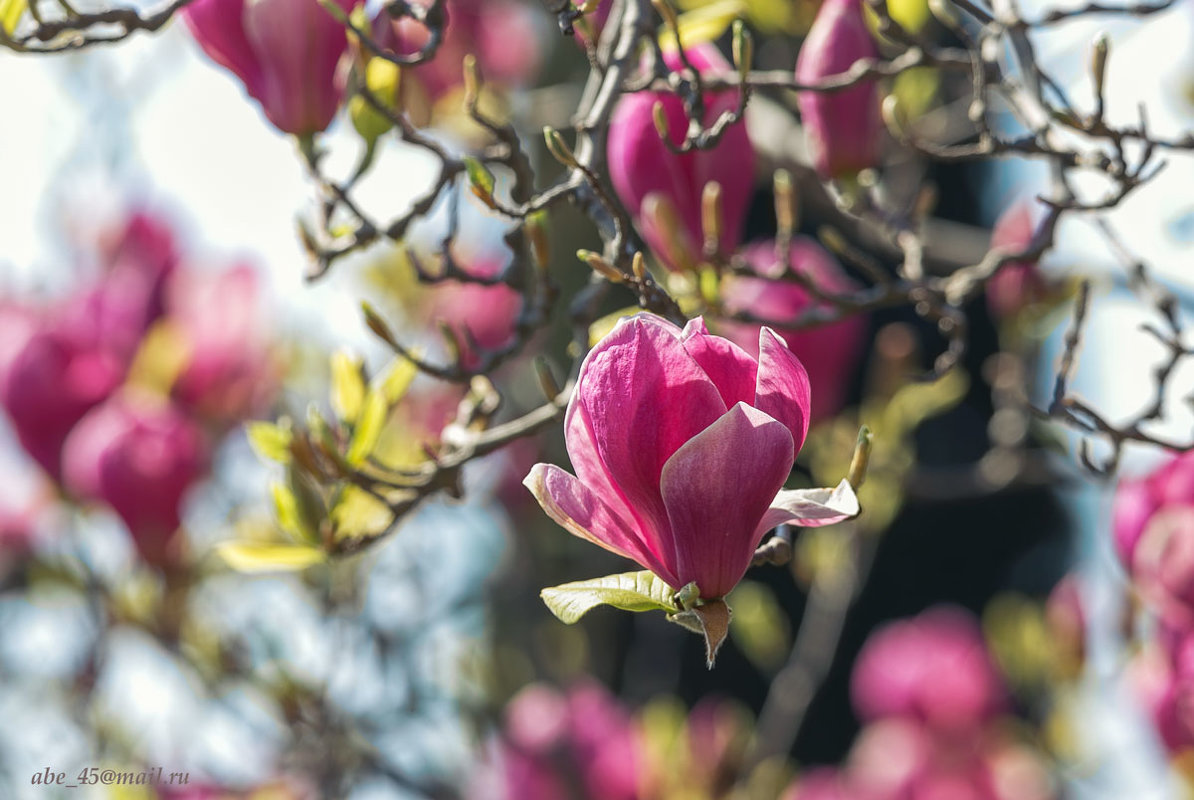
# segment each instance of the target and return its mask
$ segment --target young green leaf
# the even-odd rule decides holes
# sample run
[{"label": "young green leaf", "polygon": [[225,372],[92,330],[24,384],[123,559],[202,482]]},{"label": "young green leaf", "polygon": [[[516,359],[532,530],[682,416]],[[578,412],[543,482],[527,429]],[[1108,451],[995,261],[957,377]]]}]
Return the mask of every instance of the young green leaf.
[{"label": "young green leaf", "polygon": [[573,624],[593,608],[600,605],[608,605],[628,611],[679,610],[674,600],[674,590],[660,578],[648,571],[640,571],[612,575],[550,587],[541,591],[541,597],[555,616],[565,623]]}]

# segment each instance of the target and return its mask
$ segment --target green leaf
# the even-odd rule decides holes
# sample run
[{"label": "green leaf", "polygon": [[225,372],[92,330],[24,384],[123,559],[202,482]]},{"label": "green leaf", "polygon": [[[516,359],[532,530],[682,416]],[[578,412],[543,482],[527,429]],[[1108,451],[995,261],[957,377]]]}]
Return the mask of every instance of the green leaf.
[{"label": "green leaf", "polygon": [[600,605],[609,605],[624,610],[637,612],[654,610],[677,611],[678,607],[674,600],[674,590],[661,579],[649,571],[640,571],[612,575],[550,587],[541,591],[540,596],[555,616],[567,624],[575,623],[591,609]]},{"label": "green leaf", "polygon": [[365,396],[359,418],[355,427],[348,451],[345,456],[348,463],[355,466],[360,465],[373,451],[380,437],[389,412],[389,405],[381,391],[370,389]]},{"label": "green leaf", "polygon": [[469,156],[464,156],[463,160],[468,178],[472,186],[486,196],[492,197],[495,186],[495,178],[491,171],[476,158]]},{"label": "green leaf", "polygon": [[361,359],[340,350],[331,357],[331,390],[330,399],[332,407],[338,418],[349,424],[355,423],[360,413],[366,390]]},{"label": "green leaf", "polygon": [[325,561],[327,557],[322,550],[309,546],[231,541],[218,544],[215,549],[230,567],[241,572],[254,573],[301,570]]},{"label": "green leaf", "polygon": [[263,459],[270,460],[283,464],[289,463],[291,458],[290,448],[293,437],[288,419],[278,423],[262,422],[253,422],[246,425],[246,431],[249,442],[254,451]]}]

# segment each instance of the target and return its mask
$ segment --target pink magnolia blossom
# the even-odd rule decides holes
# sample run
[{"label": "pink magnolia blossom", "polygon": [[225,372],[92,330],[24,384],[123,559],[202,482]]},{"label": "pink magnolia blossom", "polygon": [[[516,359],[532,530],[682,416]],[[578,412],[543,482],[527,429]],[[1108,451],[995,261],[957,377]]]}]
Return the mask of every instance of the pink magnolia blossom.
[{"label": "pink magnolia blossom", "polygon": [[170,287],[169,320],[181,336],[184,351],[184,365],[172,389],[172,396],[181,407],[219,425],[228,425],[261,412],[270,401],[278,386],[278,372],[271,360],[267,325],[261,308],[256,274],[250,267],[240,266],[212,275],[192,270],[178,273]]},{"label": "pink magnolia blossom", "polygon": [[[472,343],[487,351],[498,350],[512,339],[517,318],[523,307],[522,295],[505,283],[485,284],[465,281],[447,280],[432,286],[425,308],[428,318],[441,320],[452,330],[461,346],[461,359],[466,367],[476,367],[480,357]],[[479,278],[488,279],[497,277],[506,266],[500,259],[482,258],[461,266],[464,271]]]},{"label": "pink magnolia blossom", "polygon": [[1131,567],[1137,546],[1151,517],[1163,507],[1174,505],[1194,505],[1194,452],[1178,454],[1162,466],[1144,478],[1135,479],[1127,478],[1121,480],[1117,489],[1113,513],[1113,542],[1117,553],[1125,566]]},{"label": "pink magnolia blossom", "polygon": [[[846,400],[851,378],[863,353],[867,331],[866,319],[856,315],[828,325],[800,330],[783,328],[780,321],[798,319],[803,312],[826,304],[815,301],[804,288],[795,283],[764,279],[782,269],[772,240],[752,245],[741,254],[760,278],[733,277],[723,285],[722,294],[726,309],[731,312],[745,311],[777,323],[775,329],[806,368],[812,388],[812,421],[824,420],[840,410]],[[790,262],[793,270],[810,278],[817,287],[829,293],[849,292],[857,288],[831,255],[815,240],[805,236],[794,236],[791,243]],[[719,326],[722,333],[753,355],[757,355],[759,325],[727,322]]]},{"label": "pink magnolia blossom", "polygon": [[[878,90],[875,81],[867,79],[845,90],[833,92],[799,92],[797,101],[815,169],[822,178],[843,178],[879,164],[882,129]],[[857,60],[879,57],[878,49],[865,21],[861,0],[825,0],[801,48],[795,71],[797,82],[812,84],[847,71]]]},{"label": "pink magnolia blossom", "polygon": [[[999,319],[1009,319],[1026,307],[1040,303],[1046,299],[1049,293],[1049,286],[1036,261],[1011,262],[1002,266],[986,285],[987,302],[992,314]],[[1030,246],[1036,232],[1036,222],[1032,207],[1026,202],[1019,202],[1008,208],[998,219],[992,231],[991,247],[1021,252]]]},{"label": "pink magnolia blossom", "polygon": [[[702,193],[707,182],[716,181],[721,187],[720,249],[727,254],[739,245],[753,185],[754,152],[743,121],[728,127],[716,147],[676,155],[660,138],[653,121],[653,108],[657,101],[662,103],[672,144],[682,143],[688,124],[681,100],[672,93],[638,92],[620,98],[609,127],[607,149],[610,174],[614,190],[634,219],[647,244],[672,270],[682,267],[681,255],[673,252],[668,236],[652,208],[661,200],[670,205],[678,224],[679,247],[691,258],[699,254],[704,238],[701,215]],[[702,74],[719,75],[733,70],[713,45],[700,45],[687,50],[688,59]],[[705,93],[705,124],[711,124],[722,112],[737,108],[737,90]],[[664,56],[670,69],[683,67],[676,53]]]},{"label": "pink magnolia blossom", "polygon": [[507,705],[502,733],[466,793],[470,800],[553,800],[573,796],[585,800],[638,800],[642,796],[639,788],[643,764],[641,736],[628,711],[600,684],[585,681],[564,694],[545,685],[531,685],[520,692]]},{"label": "pink magnolia blossom", "polygon": [[1186,626],[1194,625],[1194,505],[1165,506],[1151,517],[1135,549],[1131,572],[1136,586],[1149,603],[1171,623]]},{"label": "pink magnolia blossom", "polygon": [[654,315],[640,314],[622,321],[585,357],[565,415],[565,439],[576,477],[554,465],[536,464],[524,482],[551,518],[575,535],[639,563],[677,590],[694,581],[705,599],[724,597],[742,578],[764,533],[780,524],[825,525],[856,514],[857,502],[846,481],[837,490],[781,491],[808,430],[810,385],[804,368],[772,330],[761,330],[758,360],[728,340],[708,333],[702,320],[691,320],[684,330]]},{"label": "pink magnolia blossom", "polygon": [[[465,55],[475,55],[481,76],[487,84],[513,88],[525,85],[535,74],[542,58],[541,37],[532,11],[525,4],[511,0],[454,0],[443,5],[446,24],[444,35],[432,59],[403,69],[402,78],[403,103],[408,109],[433,104],[463,84],[462,63]],[[407,15],[393,20],[383,10],[376,18],[373,25],[376,41],[396,55],[415,56],[427,45],[431,35],[428,28]],[[413,0],[417,5],[430,6],[429,0]]]},{"label": "pink magnolia blossom", "polygon": [[[244,84],[248,94],[260,102],[268,119],[281,131],[297,135],[309,135],[323,130],[331,121],[342,99],[343,87],[336,79],[337,64],[347,45],[346,28],[315,0],[197,0],[183,9],[182,14],[196,40],[209,57],[235,74]],[[353,0],[333,0],[345,12],[352,11]]]},{"label": "pink magnolia blossom", "polygon": [[180,507],[185,494],[205,473],[208,462],[208,446],[198,426],[175,407],[152,397],[128,393],[117,395],[85,416],[73,429],[64,446],[64,484],[78,497],[106,503],[124,520],[143,558],[158,565],[169,559],[168,541],[180,525]]},{"label": "pink magnolia blossom", "polygon": [[973,729],[1000,711],[1004,702],[1004,688],[987,651],[980,629],[970,616],[958,609],[944,607],[930,610],[912,619],[891,623],[870,638],[858,657],[852,677],[851,694],[855,708],[863,719],[870,720],[891,717],[905,717],[919,720],[941,730],[954,731]]},{"label": "pink magnolia blossom", "polygon": [[1129,665],[1127,675],[1128,681],[1138,700],[1149,715],[1156,731],[1166,749],[1171,753],[1177,753],[1194,746],[1194,703],[1188,686],[1184,686],[1166,655],[1157,648],[1151,647],[1137,655]]},{"label": "pink magnolia blossom", "polygon": [[60,478],[62,446],[71,428],[92,408],[109,396],[123,380],[127,365],[82,326],[73,325],[70,317],[43,318],[38,328],[26,337],[16,353],[11,356],[0,384],[0,403],[7,413],[23,449],[54,479]]}]

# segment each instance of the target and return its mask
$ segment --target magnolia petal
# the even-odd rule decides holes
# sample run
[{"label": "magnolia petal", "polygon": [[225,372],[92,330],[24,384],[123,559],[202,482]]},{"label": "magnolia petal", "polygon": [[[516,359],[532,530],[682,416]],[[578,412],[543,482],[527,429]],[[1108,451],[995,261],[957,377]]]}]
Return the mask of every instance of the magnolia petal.
[{"label": "magnolia petal", "polygon": [[261,67],[251,45],[246,36],[242,22],[245,4],[244,0],[196,0],[181,10],[181,14],[199,45],[212,60],[234,73],[245,85],[250,95],[257,96],[260,90],[261,76]]},{"label": "magnolia petal", "polygon": [[595,494],[577,478],[556,466],[541,463],[535,465],[524,480],[524,484],[531,492],[547,514],[570,533],[638,563],[674,586],[680,585],[672,574],[634,531]]},{"label": "magnolia petal", "polygon": [[804,527],[819,527],[834,524],[858,515],[860,508],[857,497],[848,480],[844,479],[835,487],[798,490],[786,490],[778,493],[756,529],[756,536],[760,538],[768,531],[782,524],[792,524]]},{"label": "magnolia petal", "polygon": [[677,575],[682,582],[696,581],[705,598],[717,598],[729,592],[745,574],[762,533],[756,530],[758,522],[789,475],[793,462],[790,431],[781,423],[742,402],[738,404],[679,450],[665,465],[660,484],[676,543]]},{"label": "magnolia petal", "polygon": [[759,334],[759,362],[754,406],[787,426],[792,434],[794,445],[793,458],[800,451],[806,437],[810,421],[811,389],[808,375],[802,363],[788,348],[784,340],[769,328],[763,327]]},{"label": "magnolia petal", "polygon": [[683,332],[682,341],[686,349],[698,363],[717,387],[728,409],[738,402],[754,405],[758,362],[744,350],[728,339],[709,334],[703,319],[699,317],[689,321]]},{"label": "magnolia petal", "polygon": [[578,376],[573,402],[577,407],[571,422],[584,422],[585,431],[568,430],[568,451],[574,458],[601,463],[639,524],[635,526],[674,570],[672,533],[659,485],[665,462],[682,446],[721,417],[727,410],[716,387],[680,342],[681,329],[656,315],[640,314],[619,323],[586,357]]}]

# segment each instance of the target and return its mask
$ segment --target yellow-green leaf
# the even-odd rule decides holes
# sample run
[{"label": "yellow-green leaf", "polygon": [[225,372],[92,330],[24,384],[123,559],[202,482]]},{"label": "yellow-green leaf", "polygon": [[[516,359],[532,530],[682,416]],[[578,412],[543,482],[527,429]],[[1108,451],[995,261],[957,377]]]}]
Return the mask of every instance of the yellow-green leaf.
[{"label": "yellow-green leaf", "polygon": [[[680,39],[686,49],[698,44],[716,40],[725,32],[735,19],[744,16],[747,10],[747,4],[741,0],[718,0],[720,1],[681,13],[678,18],[678,27]],[[677,50],[676,40],[672,30],[666,28],[660,35],[660,45],[671,52]]]},{"label": "yellow-green leaf", "polygon": [[0,26],[6,34],[13,34],[18,23],[28,7],[28,0],[0,0]]},{"label": "yellow-green leaf", "polygon": [[404,357],[396,357],[375,381],[375,387],[389,404],[395,404],[403,398],[417,374],[418,370],[414,362]]},{"label": "yellow-green leaf", "polygon": [[330,512],[330,516],[333,523],[336,540],[375,535],[387,529],[394,520],[393,512],[381,500],[356,486],[348,485],[340,493]]},{"label": "yellow-green leaf", "polygon": [[389,410],[389,406],[383,393],[377,390],[370,389],[365,396],[362,407],[346,456],[347,463],[355,466],[360,465],[373,451],[381,435]]},{"label": "yellow-green leaf", "polygon": [[246,431],[249,442],[254,451],[262,458],[284,464],[290,463],[291,455],[290,447],[293,437],[288,421],[275,424],[268,422],[251,422],[246,425]]},{"label": "yellow-green leaf", "polygon": [[593,608],[600,605],[610,605],[627,611],[679,610],[674,600],[674,590],[660,578],[647,570],[606,576],[599,578],[569,583],[544,589],[539,593],[542,599],[555,616],[565,623],[573,624]]},{"label": "yellow-green leaf", "polygon": [[311,546],[242,542],[232,541],[218,544],[216,550],[230,567],[241,572],[254,573],[301,570],[325,561],[328,556],[321,550]]},{"label": "yellow-green leaf", "polygon": [[345,352],[341,351],[334,354],[331,359],[331,405],[338,418],[349,424],[355,423],[360,413],[366,390],[361,359]]},{"label": "yellow-green leaf", "polygon": [[495,178],[491,171],[480,161],[470,156],[465,156],[463,160],[468,178],[472,186],[485,195],[492,197],[495,185]]}]

